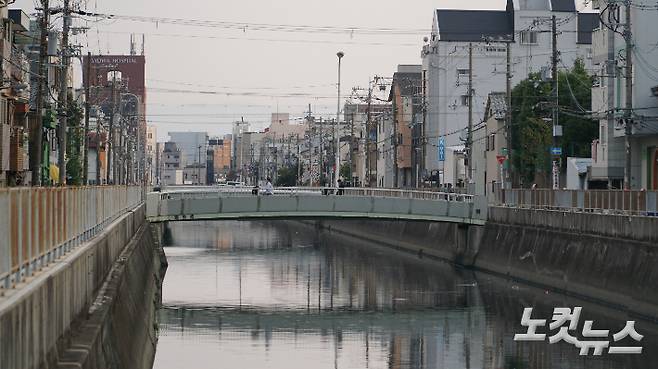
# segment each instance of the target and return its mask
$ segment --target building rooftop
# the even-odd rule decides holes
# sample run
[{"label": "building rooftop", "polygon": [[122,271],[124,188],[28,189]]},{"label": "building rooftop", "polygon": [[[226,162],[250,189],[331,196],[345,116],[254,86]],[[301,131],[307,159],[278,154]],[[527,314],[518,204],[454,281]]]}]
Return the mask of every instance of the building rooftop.
[{"label": "building rooftop", "polygon": [[[422,87],[422,72],[414,72],[410,73],[406,72],[396,72],[393,76],[393,84],[399,87],[401,96],[414,96],[420,93],[419,89],[423,88]],[[392,101],[394,92],[392,88],[389,95],[389,101]]]},{"label": "building rooftop", "polygon": [[437,24],[439,35],[441,41],[468,41],[476,42],[488,39],[495,40],[512,40],[514,36],[514,20],[513,11],[509,10],[497,11],[499,10],[467,10],[437,9],[436,14]]},{"label": "building rooftop", "polygon": [[576,12],[576,8],[574,0],[551,0],[551,7],[552,11],[557,12]]},{"label": "building rooftop", "polygon": [[600,23],[598,13],[578,13],[578,37],[577,44],[592,44],[592,35],[595,29],[599,27]]},{"label": "building rooftop", "polygon": [[488,97],[486,111],[486,118],[493,117],[498,120],[502,120],[505,119],[507,108],[506,94],[502,92],[491,92]]}]

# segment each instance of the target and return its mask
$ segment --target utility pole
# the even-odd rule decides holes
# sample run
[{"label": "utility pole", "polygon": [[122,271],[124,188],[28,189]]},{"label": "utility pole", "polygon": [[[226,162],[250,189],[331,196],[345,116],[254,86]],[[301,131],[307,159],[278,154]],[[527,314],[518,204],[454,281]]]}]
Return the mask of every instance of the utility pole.
[{"label": "utility pole", "polygon": [[[423,118],[421,127],[420,131],[421,149],[420,172],[418,176],[422,180],[422,176],[426,169],[426,144],[427,140],[425,136],[427,120],[427,70],[423,70],[422,75],[422,85],[422,110]],[[421,187],[420,184],[417,183],[417,187]]]},{"label": "utility pole", "polygon": [[198,148],[198,163],[197,170],[197,184],[201,185],[201,176],[200,178],[201,170],[201,153],[202,145],[199,145]]},{"label": "utility pole", "polygon": [[42,163],[46,158],[43,158],[43,122],[45,105],[44,100],[48,95],[48,78],[47,74],[48,52],[48,40],[49,14],[49,0],[41,0],[43,11],[40,24],[40,42],[38,72],[38,86],[36,100],[36,122],[34,130],[33,143],[31,150],[31,160],[32,182],[34,186],[41,186],[43,174]]},{"label": "utility pole", "polygon": [[373,90],[372,84],[370,82],[368,90],[367,106],[366,135],[366,171],[367,183],[368,187],[373,187],[372,176],[371,174],[373,166],[372,159],[372,142],[371,135],[372,127],[371,116],[372,88]]},{"label": "utility pole", "polygon": [[[615,88],[618,71],[616,56],[616,47],[615,43],[616,39],[616,33],[609,29],[603,28],[606,29],[607,35],[607,39],[608,55],[605,72],[607,79],[606,85],[607,89],[606,93],[607,95],[606,134],[607,137],[613,137],[614,134],[612,128],[616,119],[615,113],[616,113],[615,95],[618,93]],[[609,0],[607,9],[608,15],[611,14],[616,6],[615,3]],[[608,189],[612,189],[612,181],[608,180]],[[617,24],[610,24],[613,29]],[[611,21],[614,17],[608,16]],[[605,17],[606,13],[601,15]]]},{"label": "utility pole", "polygon": [[[109,127],[107,149],[106,155],[107,159],[107,168],[106,182],[109,184],[115,181],[116,179],[116,175],[115,164],[113,160],[114,150],[115,152],[114,143],[114,130],[115,106],[116,102],[115,99],[115,95],[116,73],[114,72],[112,73],[111,94],[111,107]],[[112,182],[110,180],[110,176],[112,176]]]},{"label": "utility pole", "polygon": [[472,43],[469,43],[469,59],[468,98],[468,121],[467,144],[466,142],[467,149],[468,171],[468,183],[471,183],[473,178],[473,161],[472,163],[473,155],[473,103],[473,48]]},{"label": "utility pole", "polygon": [[631,165],[632,163],[631,140],[633,121],[632,117],[633,111],[633,62],[632,57],[633,45],[631,23],[631,0],[625,1],[625,25],[624,29],[625,49],[626,66],[625,75],[625,112],[624,116],[625,122],[625,159],[624,182],[624,189],[629,190],[632,188],[631,183]]},{"label": "utility pole", "polygon": [[301,155],[301,149],[300,145],[299,134],[296,135],[297,156],[297,175],[296,186],[299,186],[301,183],[301,162],[302,164]]},{"label": "utility pole", "polygon": [[559,105],[559,94],[558,87],[559,89],[558,61],[557,38],[557,31],[556,16],[552,15],[552,22],[552,84],[554,101],[552,117],[553,129],[553,142],[551,150],[551,154],[553,158],[552,163],[552,187],[555,191],[560,188],[560,159],[561,155],[557,155],[552,150],[557,147],[558,143],[558,135],[560,134],[559,117],[559,113],[558,109]]},{"label": "utility pole", "polygon": [[[88,164],[89,140],[89,130],[90,110],[91,106],[90,99],[90,93],[91,65],[91,52],[88,52],[87,56],[86,65],[85,95],[85,110],[84,135],[83,170],[83,184],[88,186],[88,169],[89,171]],[[96,185],[99,185],[98,181]]]},{"label": "utility pole", "polygon": [[397,126],[398,122],[397,115],[397,111],[398,107],[395,104],[395,98],[393,104],[393,109],[392,113],[393,115],[392,119],[393,131],[392,143],[393,153],[393,188],[398,188],[399,183],[398,182],[398,149],[397,151],[398,143],[398,131]]},{"label": "utility pole", "polygon": [[506,128],[507,166],[506,178],[501,178],[501,188],[505,190],[505,179],[510,185],[510,189],[512,188],[513,176],[512,153],[512,86],[512,74],[511,51],[511,41],[506,41],[506,105],[505,124]]},{"label": "utility pole", "polygon": [[59,146],[58,155],[59,177],[59,184],[65,187],[67,176],[66,161],[67,141],[68,109],[67,105],[68,95],[68,69],[70,62],[69,52],[68,47],[70,25],[71,21],[69,4],[70,0],[64,0],[63,11],[63,30],[61,51],[62,67],[60,75],[59,98],[59,103],[60,109],[59,113],[60,123],[58,127],[59,131]]},{"label": "utility pole", "polygon": [[324,186],[324,173],[325,169],[324,164],[324,152],[323,154],[324,146],[323,121],[322,118],[321,117],[319,123],[320,127],[319,131],[320,135],[320,186]]},{"label": "utility pole", "polygon": [[341,61],[344,55],[342,51],[337,52],[338,62],[338,73],[337,96],[337,102],[336,125],[334,130],[335,134],[335,160],[334,187],[339,188],[340,167],[340,126],[340,105],[341,83]]},{"label": "utility pole", "polygon": [[[349,179],[351,187],[356,187],[354,183],[354,146],[354,124],[355,114],[354,110],[351,114],[350,129],[350,141],[349,148],[350,152],[349,156],[350,164],[349,169],[350,167],[350,177]],[[358,109],[358,104],[356,108]]]}]

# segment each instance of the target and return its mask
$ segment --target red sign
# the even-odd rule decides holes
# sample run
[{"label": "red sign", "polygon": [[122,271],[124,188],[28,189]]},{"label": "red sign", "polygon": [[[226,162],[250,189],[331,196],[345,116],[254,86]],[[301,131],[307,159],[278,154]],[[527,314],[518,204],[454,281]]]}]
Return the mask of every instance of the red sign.
[{"label": "red sign", "polygon": [[496,156],[498,163],[502,165],[506,160],[507,159],[506,156],[502,155],[498,155]]}]

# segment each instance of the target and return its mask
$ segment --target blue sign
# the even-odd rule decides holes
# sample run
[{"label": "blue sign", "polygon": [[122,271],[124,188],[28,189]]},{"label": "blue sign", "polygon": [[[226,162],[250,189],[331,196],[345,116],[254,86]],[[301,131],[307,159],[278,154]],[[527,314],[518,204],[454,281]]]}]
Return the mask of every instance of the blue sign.
[{"label": "blue sign", "polygon": [[551,150],[552,155],[559,156],[563,155],[562,154],[562,148],[560,147],[552,147]]},{"label": "blue sign", "polygon": [[438,161],[440,162],[444,162],[445,160],[445,140],[442,136],[438,141]]}]

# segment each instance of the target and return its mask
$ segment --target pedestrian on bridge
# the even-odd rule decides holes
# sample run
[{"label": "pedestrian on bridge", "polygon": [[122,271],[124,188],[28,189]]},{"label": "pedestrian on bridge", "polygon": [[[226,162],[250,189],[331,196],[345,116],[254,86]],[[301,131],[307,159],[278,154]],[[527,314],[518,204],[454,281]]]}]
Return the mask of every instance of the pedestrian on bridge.
[{"label": "pedestrian on bridge", "polygon": [[266,180],[266,183],[264,187],[264,195],[273,195],[273,186],[271,182],[271,178],[268,177]]}]

